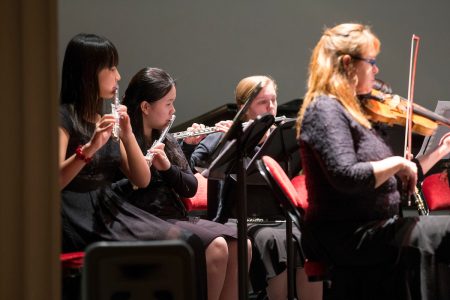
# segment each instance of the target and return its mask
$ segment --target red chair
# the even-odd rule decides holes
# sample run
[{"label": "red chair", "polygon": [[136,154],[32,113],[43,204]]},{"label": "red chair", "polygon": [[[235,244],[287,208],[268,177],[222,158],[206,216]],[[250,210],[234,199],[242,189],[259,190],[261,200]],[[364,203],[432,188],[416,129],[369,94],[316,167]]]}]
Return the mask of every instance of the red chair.
[{"label": "red chair", "polygon": [[[264,155],[258,163],[258,168],[263,178],[264,178],[274,194],[276,198],[282,206],[286,214],[286,239],[288,242],[287,252],[288,258],[288,298],[292,300],[294,286],[293,282],[294,274],[294,267],[293,263],[294,257],[293,253],[292,232],[292,221],[301,231],[301,222],[302,214],[307,206],[307,197],[300,197],[300,196],[293,184],[279,164],[272,158]],[[324,279],[326,267],[323,263],[315,261],[310,261],[306,258],[304,265],[305,265],[305,271],[310,281],[320,281]]]},{"label": "red chair", "polygon": [[81,297],[81,276],[82,270],[84,263],[84,252],[73,252],[67,253],[60,254],[61,269],[62,279],[62,300],[79,300]]},{"label": "red chair", "polygon": [[83,266],[84,260],[84,252],[72,252],[70,253],[66,253],[60,254],[60,256],[61,268],[63,277],[70,276],[78,275],[81,274],[81,270]]},{"label": "red chair", "polygon": [[291,179],[291,182],[296,190],[299,196],[299,202],[296,207],[300,207],[303,211],[306,211],[309,205],[308,200],[307,189],[306,191],[305,175],[298,175]]},{"label": "red chair", "polygon": [[196,193],[193,197],[189,198],[182,198],[185,207],[188,212],[194,214],[202,215],[206,214],[207,208],[207,179],[199,173],[196,173],[195,176],[198,181],[198,188]]},{"label": "red chair", "polygon": [[[327,270],[327,266],[323,262],[319,261],[311,260],[307,258],[307,262],[305,264],[305,271],[310,281],[318,281],[329,280],[326,278]],[[296,205],[296,207],[305,211],[306,211],[309,206],[305,180],[305,175],[301,174],[291,179],[292,184],[296,190],[299,196],[299,204]]]},{"label": "red chair", "polygon": [[425,178],[422,184],[422,191],[426,202],[430,211],[449,210],[450,208],[450,189],[448,180],[448,176],[446,171],[430,175]]}]

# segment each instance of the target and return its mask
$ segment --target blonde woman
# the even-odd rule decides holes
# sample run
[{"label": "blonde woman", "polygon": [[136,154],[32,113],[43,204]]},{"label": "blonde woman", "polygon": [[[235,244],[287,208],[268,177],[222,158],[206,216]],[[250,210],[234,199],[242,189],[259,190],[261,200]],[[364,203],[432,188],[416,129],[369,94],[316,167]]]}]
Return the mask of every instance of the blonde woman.
[{"label": "blonde woman", "polygon": [[[450,257],[450,216],[400,217],[400,194],[398,188],[398,180],[406,192],[410,194],[414,191],[418,175],[427,171],[432,165],[449,152],[450,138],[443,139],[438,149],[414,161],[397,156],[393,156],[389,147],[373,128],[363,112],[358,95],[370,92],[379,69],[375,60],[380,51],[380,41],[367,26],[359,24],[342,24],[325,31],[315,48],[310,62],[308,88],[303,106],[298,116],[298,139],[301,145],[302,162],[306,178],[309,206],[305,216],[305,229],[302,233],[306,244],[315,244],[335,266],[354,266],[357,271],[368,267],[382,265],[387,267],[374,285],[366,285],[369,279],[353,274],[350,280],[352,288],[344,288],[340,285],[342,277],[334,277],[330,296],[335,299],[404,299],[407,294],[413,295],[414,299],[450,299],[448,288],[439,290],[439,280],[448,284],[450,276],[436,277],[437,262],[449,263]],[[399,275],[406,271],[415,275],[414,282],[410,282],[408,291],[397,289],[402,286]]]},{"label": "blonde woman", "polygon": [[[263,225],[248,223],[248,231],[254,247],[252,265],[249,273],[253,289],[257,291],[264,291],[270,300],[287,298],[287,278],[286,230],[285,223],[279,222],[267,222]],[[255,97],[246,114],[246,121],[255,120],[259,115],[270,114],[276,117],[277,111],[277,84],[271,77],[262,75],[244,77],[237,85],[235,91],[235,100],[239,109],[243,106],[258,83],[262,82],[262,89]],[[217,211],[214,215],[215,220],[226,223],[231,212],[234,198],[235,182],[228,177],[224,182],[219,182]],[[311,283],[307,280],[300,257],[296,258],[296,286],[297,294],[302,300],[322,299],[322,283]],[[208,136],[199,144],[190,156],[191,167],[202,166],[214,151],[223,133],[216,133]],[[260,186],[250,191],[255,197],[260,197],[261,204],[265,201],[275,201],[271,196],[270,192]],[[300,253],[300,232],[294,227],[294,234],[296,241],[297,253]],[[208,197],[208,211],[213,203]],[[212,185],[215,181],[209,181],[208,185]]]}]

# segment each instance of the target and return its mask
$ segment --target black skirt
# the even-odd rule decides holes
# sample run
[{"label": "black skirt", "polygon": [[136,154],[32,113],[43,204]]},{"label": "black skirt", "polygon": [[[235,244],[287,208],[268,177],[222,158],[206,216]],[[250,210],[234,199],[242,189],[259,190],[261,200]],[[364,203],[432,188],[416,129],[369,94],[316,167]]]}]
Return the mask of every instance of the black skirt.
[{"label": "black skirt", "polygon": [[125,201],[110,188],[108,186],[88,192],[61,191],[62,203],[61,210],[63,226],[63,252],[83,251],[87,245],[97,241],[124,241],[147,240],[157,240],[178,239],[187,240],[191,234],[159,218],[148,213]]},{"label": "black skirt", "polygon": [[187,220],[167,219],[168,222],[195,234],[200,238],[205,246],[206,248],[216,237],[222,237],[228,240],[233,239],[237,239],[237,229],[220,223],[194,217],[191,217]]},{"label": "black skirt", "polygon": [[[271,221],[261,223],[248,223],[247,228],[248,235],[252,243],[252,259],[249,274],[253,290],[258,291],[266,288],[268,280],[284,272],[287,268],[286,228],[286,223],[283,221],[279,222]],[[303,254],[300,245],[300,231],[293,225],[293,229],[295,260],[294,265],[296,268],[303,267]],[[226,225],[236,227],[236,220],[230,219]]]},{"label": "black skirt", "polygon": [[[398,293],[410,295],[405,299],[420,299],[424,300],[439,299],[450,299],[450,216],[432,216],[410,217],[400,218],[395,216],[389,219],[366,222],[321,222],[305,224],[302,232],[304,249],[306,250],[313,245],[315,249],[313,253],[306,252],[306,256],[316,255],[334,265],[336,270],[343,268],[353,270],[372,270],[381,266],[385,266],[383,276],[383,281],[375,287],[367,286],[368,289],[382,293],[380,285],[393,288],[386,288],[386,294]],[[404,289],[404,286],[393,286],[389,285],[399,279],[395,274],[405,274],[405,270],[408,276],[404,277],[407,282],[406,290],[391,291],[394,289]],[[355,274],[348,273],[349,277]]]}]

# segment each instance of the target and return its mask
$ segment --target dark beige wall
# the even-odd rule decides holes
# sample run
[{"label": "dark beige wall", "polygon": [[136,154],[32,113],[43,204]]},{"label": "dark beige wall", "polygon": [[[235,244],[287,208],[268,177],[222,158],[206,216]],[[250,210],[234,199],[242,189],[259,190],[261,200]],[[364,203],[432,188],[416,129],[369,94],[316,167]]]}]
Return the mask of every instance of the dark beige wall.
[{"label": "dark beige wall", "polygon": [[0,117],[0,158],[1,162],[0,195],[0,299],[31,300],[59,299],[59,248],[60,242],[59,195],[57,187],[57,69],[57,0],[34,1],[30,0],[2,0],[0,10],[0,33],[1,97],[2,117]]},{"label": "dark beige wall", "polygon": [[227,102],[232,102],[234,88],[239,79],[250,74],[261,73],[272,75],[279,83],[279,103],[303,96],[305,91],[307,67],[311,50],[319,38],[324,27],[344,22],[361,22],[371,25],[382,41],[382,51],[378,60],[381,71],[379,77],[389,82],[397,93],[406,96],[407,92],[410,45],[411,35],[415,33],[421,37],[416,83],[416,101],[434,110],[436,99],[450,100],[449,77],[450,30],[450,1],[446,0],[376,0],[288,0],[284,1],[262,0],[232,0],[222,1],[200,0],[189,1],[181,0],[154,1],[142,0],[126,1],[118,0],[60,0],[60,54],[70,38],[80,31],[95,32],[107,36],[117,45],[121,58],[120,67],[123,77],[121,84],[122,94],[130,78],[136,71],[146,65],[163,67],[178,79],[177,124]]}]

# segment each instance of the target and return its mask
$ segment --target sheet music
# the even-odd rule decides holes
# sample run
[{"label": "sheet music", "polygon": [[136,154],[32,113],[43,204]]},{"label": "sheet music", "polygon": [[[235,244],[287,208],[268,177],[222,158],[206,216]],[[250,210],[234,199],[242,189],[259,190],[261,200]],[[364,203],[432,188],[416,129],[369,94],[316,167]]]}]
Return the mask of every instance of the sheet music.
[{"label": "sheet music", "polygon": [[[443,135],[450,131],[450,128],[440,125],[432,136],[425,137],[421,148],[417,156],[420,156],[429,151],[436,148],[440,140]],[[450,101],[438,101],[435,109],[435,113],[450,119]],[[450,155],[448,155],[442,159],[449,159]]]}]

